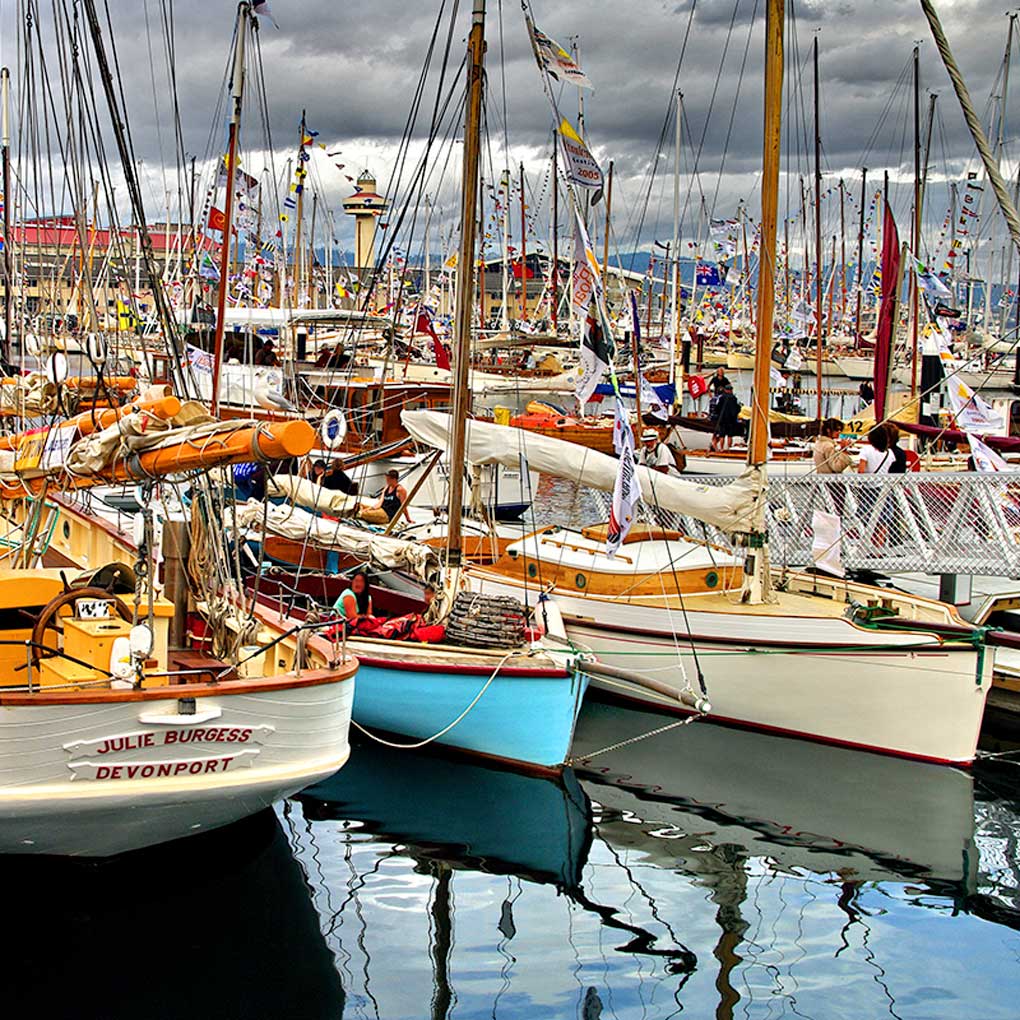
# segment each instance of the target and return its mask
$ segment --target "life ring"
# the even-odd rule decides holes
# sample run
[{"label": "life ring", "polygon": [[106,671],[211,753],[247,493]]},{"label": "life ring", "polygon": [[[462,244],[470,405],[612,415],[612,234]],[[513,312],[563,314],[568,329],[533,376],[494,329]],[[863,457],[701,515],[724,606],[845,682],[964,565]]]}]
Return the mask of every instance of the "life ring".
[{"label": "life ring", "polygon": [[325,416],[320,426],[320,437],[324,446],[328,449],[334,450],[341,446],[347,434],[348,427],[345,415],[340,409],[334,409]]}]

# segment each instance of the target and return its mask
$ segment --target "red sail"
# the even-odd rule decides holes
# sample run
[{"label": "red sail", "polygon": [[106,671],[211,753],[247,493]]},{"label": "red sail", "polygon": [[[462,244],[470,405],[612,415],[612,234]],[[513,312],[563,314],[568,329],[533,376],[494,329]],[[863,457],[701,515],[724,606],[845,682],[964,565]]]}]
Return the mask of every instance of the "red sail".
[{"label": "red sail", "polygon": [[884,206],[882,259],[881,266],[881,301],[877,326],[874,365],[875,417],[878,422],[884,418],[886,396],[888,389],[892,347],[895,330],[894,316],[896,307],[901,254],[897,228],[888,203]]}]

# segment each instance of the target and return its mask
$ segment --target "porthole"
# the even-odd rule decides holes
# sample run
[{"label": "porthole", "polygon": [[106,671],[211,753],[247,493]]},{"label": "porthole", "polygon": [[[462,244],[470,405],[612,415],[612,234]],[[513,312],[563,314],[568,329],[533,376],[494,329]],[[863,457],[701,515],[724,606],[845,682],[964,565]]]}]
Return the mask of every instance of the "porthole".
[{"label": "porthole", "polygon": [[63,535],[65,539],[69,539],[71,532],[71,527],[69,521],[64,521],[62,527]]},{"label": "porthole", "polygon": [[705,576],[705,582],[708,588],[714,588],[718,586],[719,582],[719,575],[714,571],[710,571]]},{"label": "porthole", "polygon": [[580,589],[585,588],[587,583],[587,577],[582,573],[577,573],[575,576],[575,586]]},{"label": "porthole", "polygon": [[537,577],[538,572],[538,568],[536,562],[532,562],[528,564],[527,572],[529,577],[533,578]]}]

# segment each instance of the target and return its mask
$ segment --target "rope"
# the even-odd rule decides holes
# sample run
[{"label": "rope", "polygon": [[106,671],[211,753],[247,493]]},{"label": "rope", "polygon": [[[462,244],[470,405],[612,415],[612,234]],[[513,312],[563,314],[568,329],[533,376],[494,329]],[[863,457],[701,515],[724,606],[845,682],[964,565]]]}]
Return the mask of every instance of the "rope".
[{"label": "rope", "polygon": [[437,740],[449,732],[465,718],[478,702],[491,684],[507,661],[515,653],[511,651],[504,655],[470,704],[449,724],[432,736],[414,743],[404,744],[389,741],[373,733],[352,719],[351,724],[367,737],[385,746],[395,749],[404,749],[411,750],[423,747]]},{"label": "rope", "polygon": [[990,147],[970,97],[969,92],[951,50],[938,16],[930,0],[921,0],[921,7],[930,25],[934,39],[961,106],[963,114],[987,173],[1014,244],[1020,250],[1020,218],[1009,195],[998,166],[998,162]]},{"label": "rope", "polygon": [[565,763],[570,766],[590,760],[604,754],[642,741],[649,738],[690,724],[702,718],[704,714],[698,713],[657,728],[640,735],[609,745],[598,750],[579,757],[570,756]]}]

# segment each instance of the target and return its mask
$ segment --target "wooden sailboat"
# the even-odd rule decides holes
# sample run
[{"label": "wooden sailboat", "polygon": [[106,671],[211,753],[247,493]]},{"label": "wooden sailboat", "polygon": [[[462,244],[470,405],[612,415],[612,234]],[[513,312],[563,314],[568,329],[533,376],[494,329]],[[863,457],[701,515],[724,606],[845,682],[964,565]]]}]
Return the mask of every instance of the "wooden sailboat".
[{"label": "wooden sailboat", "polygon": [[[412,746],[434,743],[534,771],[559,770],[567,756],[587,679],[581,656],[562,641],[563,652],[510,627],[489,643],[481,637],[475,642],[391,640],[355,633],[345,641],[361,662],[353,719],[369,730],[412,739]],[[484,52],[485,1],[474,0],[467,63],[467,95],[454,352],[454,438],[449,454],[450,463],[462,466],[470,396],[468,387],[475,256]],[[465,483],[464,471],[450,471],[445,573],[439,570],[435,550],[404,541],[405,553],[399,553],[397,540],[337,525],[333,530],[336,541],[364,551],[363,560],[393,555],[418,564],[420,582],[440,586],[439,605],[426,619],[449,622],[449,612],[470,601],[464,610],[480,636],[490,624],[499,631],[497,616],[526,613],[523,604],[473,602],[462,581],[465,546],[462,523]],[[302,582],[314,605],[330,607],[345,586],[341,578],[317,576],[313,581],[279,571],[270,579],[277,587],[259,585],[261,602],[268,607]],[[406,602],[393,610],[425,612],[425,604]],[[304,611],[291,600],[290,616],[301,620]],[[386,593],[372,589],[381,610]]]},{"label": "wooden sailboat", "polygon": [[[236,653],[216,659],[172,649],[169,630],[177,608],[158,591],[154,576],[153,520],[147,507],[133,551],[110,530],[88,530],[89,576],[70,580],[67,571],[39,567],[39,514],[48,491],[77,489],[129,479],[144,485],[147,505],[157,479],[185,475],[201,491],[207,470],[244,461],[267,461],[307,454],[315,436],[304,422],[275,424],[182,421],[180,401],[162,395],[121,408],[85,413],[65,423],[4,437],[0,450],[0,500],[34,500],[17,541],[5,545],[4,555],[16,565],[0,570],[0,619],[0,852],[105,856],[164,842],[236,821],[336,771],[346,760],[356,660],[311,630],[295,630],[273,611],[258,607],[248,615],[225,604],[214,615]],[[119,144],[138,232],[147,239],[144,214],[94,4],[83,5]],[[243,38],[250,6],[239,5],[239,37]],[[16,516],[7,502],[4,517]]]},{"label": "wooden sailboat", "polygon": [[[991,684],[993,652],[984,645],[982,632],[966,624],[951,606],[838,579],[771,569],[765,525],[769,355],[772,337],[783,59],[783,1],[769,0],[766,27],[765,128],[762,187],[762,258],[758,296],[758,339],[748,467],[728,488],[710,488],[637,469],[644,499],[661,509],[688,512],[733,534],[734,548],[727,551],[667,530],[637,531],[616,556],[608,556],[600,534],[550,526],[513,544],[493,566],[471,568],[467,575],[475,591],[526,598],[547,592],[572,640],[585,643],[616,675],[595,675],[594,682],[618,695],[671,711],[687,712],[711,698],[713,719],[931,762],[969,763],[973,760],[986,697]],[[617,462],[592,452],[573,453],[569,445],[522,434],[513,449],[488,426],[473,422],[466,457],[477,464],[526,456],[531,467],[609,491],[615,485]],[[403,419],[418,440],[440,448],[448,442],[449,423],[433,413],[415,411]]]}]

